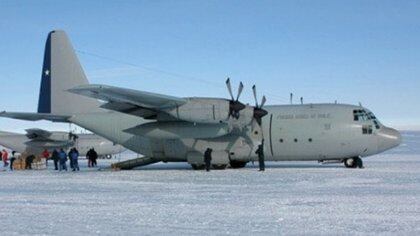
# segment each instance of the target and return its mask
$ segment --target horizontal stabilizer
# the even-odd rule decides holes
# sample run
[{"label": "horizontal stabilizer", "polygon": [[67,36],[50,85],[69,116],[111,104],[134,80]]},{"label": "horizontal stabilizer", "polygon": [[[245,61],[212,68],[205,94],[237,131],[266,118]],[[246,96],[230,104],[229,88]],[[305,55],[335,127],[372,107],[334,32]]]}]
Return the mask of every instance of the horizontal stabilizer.
[{"label": "horizontal stabilizer", "polygon": [[36,139],[25,142],[24,144],[28,146],[42,148],[52,149],[55,148],[62,148],[66,149],[74,145],[74,141],[66,140],[68,141],[61,141],[49,140]]},{"label": "horizontal stabilizer", "polygon": [[37,138],[48,139],[52,134],[51,132],[41,129],[34,128],[32,129],[26,129],[25,131],[27,132],[26,135],[29,139],[33,139]]},{"label": "horizontal stabilizer", "polygon": [[0,117],[4,117],[22,120],[35,121],[43,120],[47,120],[55,122],[68,122],[69,116],[58,115],[54,115],[49,113],[38,113],[18,112],[10,112],[2,111],[4,112],[0,112]]},{"label": "horizontal stabilizer", "polygon": [[187,102],[185,99],[171,96],[147,92],[105,85],[97,85],[93,84],[91,85],[83,85],[67,90],[70,92],[81,95],[89,97],[94,98],[108,102],[121,103],[126,103],[140,107],[159,110],[162,109],[170,108],[182,105]]}]

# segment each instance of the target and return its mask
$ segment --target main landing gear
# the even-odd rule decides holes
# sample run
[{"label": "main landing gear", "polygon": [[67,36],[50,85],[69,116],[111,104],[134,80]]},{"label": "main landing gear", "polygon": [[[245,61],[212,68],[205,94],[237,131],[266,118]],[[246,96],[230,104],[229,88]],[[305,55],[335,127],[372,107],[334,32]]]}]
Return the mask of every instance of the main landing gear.
[{"label": "main landing gear", "polygon": [[[239,168],[243,168],[246,166],[247,162],[237,161],[230,161],[230,167],[235,169]],[[217,170],[222,170],[227,168],[227,165],[223,164],[213,164],[212,167]],[[203,170],[205,169],[205,165],[197,164],[191,164],[193,170]]]},{"label": "main landing gear", "polygon": [[363,168],[363,162],[361,158],[359,157],[351,157],[353,158],[348,158],[343,160],[345,167],[350,168]]},{"label": "main landing gear", "polygon": [[[217,170],[221,170],[226,169],[227,165],[223,164],[214,164],[212,165],[213,169]],[[191,164],[193,170],[203,170],[205,169],[205,165],[197,164]]]},{"label": "main landing gear", "polygon": [[204,170],[205,169],[205,165],[197,164],[191,164],[191,165],[194,171],[195,170]]},{"label": "main landing gear", "polygon": [[230,164],[231,168],[237,169],[238,168],[244,168],[246,166],[247,162],[232,160],[231,159]]}]

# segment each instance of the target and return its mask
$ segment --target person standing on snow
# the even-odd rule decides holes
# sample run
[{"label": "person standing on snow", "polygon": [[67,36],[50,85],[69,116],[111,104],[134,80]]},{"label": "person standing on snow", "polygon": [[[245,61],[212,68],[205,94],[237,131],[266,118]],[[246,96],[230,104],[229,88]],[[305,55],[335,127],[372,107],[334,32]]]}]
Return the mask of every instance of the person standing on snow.
[{"label": "person standing on snow", "polygon": [[32,169],[32,165],[33,161],[35,158],[36,157],[32,154],[28,156],[27,156],[25,160],[26,163],[25,168],[26,169]]},{"label": "person standing on snow", "polygon": [[15,154],[17,153],[14,151],[12,151],[12,153],[10,161],[10,170],[13,171],[13,164],[16,159]]},{"label": "person standing on snow", "polygon": [[58,153],[57,149],[54,149],[52,153],[51,158],[53,159],[54,165],[54,169],[57,170],[58,170],[59,156],[59,151]]},{"label": "person standing on snow", "polygon": [[204,159],[206,171],[209,172],[210,170],[211,162],[212,158],[211,153],[212,153],[212,149],[208,148],[207,148],[204,154]]},{"label": "person standing on snow", "polygon": [[79,152],[78,151],[76,148],[72,148],[72,150],[71,150],[69,158],[71,159],[72,165],[72,171],[80,171],[78,163]]},{"label": "person standing on snow", "polygon": [[59,163],[60,163],[59,167],[59,171],[63,170],[63,169],[67,171],[67,167],[66,163],[67,159],[67,155],[65,151],[61,147],[59,154],[58,152],[59,159]]},{"label": "person standing on snow", "polygon": [[73,169],[74,168],[73,161],[71,157],[72,155],[73,149],[72,147],[68,153],[68,156],[70,164],[70,169]]},{"label": "person standing on snow", "polygon": [[92,147],[91,150],[90,148],[86,154],[86,158],[88,161],[88,167],[91,168],[92,166]]},{"label": "person standing on snow", "polygon": [[92,150],[91,154],[92,158],[92,167],[96,167],[97,165],[98,154],[97,153],[94,148],[90,149]]},{"label": "person standing on snow", "polygon": [[263,139],[261,144],[258,147],[258,148],[255,153],[258,155],[259,169],[259,171],[265,171],[265,162],[264,158],[265,160],[264,153],[264,139]]},{"label": "person standing on snow", "polygon": [[2,155],[1,155],[3,163],[3,167],[7,167],[9,163],[8,162],[8,153],[4,148],[2,151]]},{"label": "person standing on snow", "polygon": [[48,150],[47,149],[44,149],[43,153],[42,151],[42,158],[44,158],[46,163],[47,168],[48,166],[48,159],[50,158],[50,154]]}]

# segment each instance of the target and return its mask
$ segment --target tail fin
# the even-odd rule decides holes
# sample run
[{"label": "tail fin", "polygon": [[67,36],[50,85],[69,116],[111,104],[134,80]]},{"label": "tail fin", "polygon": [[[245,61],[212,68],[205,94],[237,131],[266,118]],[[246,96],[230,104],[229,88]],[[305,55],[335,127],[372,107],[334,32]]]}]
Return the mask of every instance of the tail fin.
[{"label": "tail fin", "polygon": [[48,113],[56,115],[71,115],[91,112],[98,109],[99,105],[98,101],[71,93],[66,90],[81,85],[89,84],[84,72],[69,40],[65,32],[60,30],[56,30],[49,33],[46,43],[44,55],[44,60],[42,73],[38,107],[38,113]]}]

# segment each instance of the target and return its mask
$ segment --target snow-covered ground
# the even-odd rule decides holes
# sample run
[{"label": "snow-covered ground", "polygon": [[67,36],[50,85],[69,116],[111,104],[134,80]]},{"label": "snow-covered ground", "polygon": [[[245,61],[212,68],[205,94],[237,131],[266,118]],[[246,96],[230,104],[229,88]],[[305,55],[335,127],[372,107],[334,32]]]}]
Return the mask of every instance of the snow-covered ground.
[{"label": "snow-covered ground", "polygon": [[[28,234],[57,235],[78,235],[82,234],[119,235],[169,234],[174,235],[205,234],[259,235],[274,234],[375,234],[380,233],[404,235],[420,235],[420,132],[405,132],[403,145],[387,153],[365,159],[365,169],[346,169],[340,164],[322,165],[312,162],[293,162],[269,163],[265,173],[258,172],[256,167],[249,166],[245,169],[204,172],[191,170],[187,164],[158,164],[132,171],[100,171],[84,168],[78,173],[59,173],[53,170],[33,171],[0,172],[0,217],[1,235],[23,235]],[[110,161],[99,161],[102,166],[108,165]]]}]

